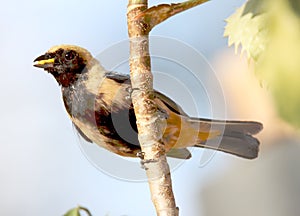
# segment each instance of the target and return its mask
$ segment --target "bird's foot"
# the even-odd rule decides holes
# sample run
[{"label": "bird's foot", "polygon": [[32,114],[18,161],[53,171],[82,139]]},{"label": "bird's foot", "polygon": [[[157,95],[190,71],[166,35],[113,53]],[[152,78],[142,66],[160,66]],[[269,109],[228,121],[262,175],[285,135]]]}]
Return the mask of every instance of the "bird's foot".
[{"label": "bird's foot", "polygon": [[126,96],[126,99],[131,100],[132,99],[132,95],[134,91],[139,90],[141,90],[139,88],[135,88],[127,87],[126,90],[129,94],[130,95]]},{"label": "bird's foot", "polygon": [[146,170],[149,169],[145,166],[148,164],[157,162],[157,160],[155,159],[144,159],[145,154],[144,152],[140,152],[138,154],[137,152],[137,157],[138,157],[142,160],[140,161],[141,165],[141,169],[142,168]]},{"label": "bird's foot", "polygon": [[159,117],[164,119],[168,119],[169,117],[169,115],[166,110],[158,106],[157,110],[158,112]]},{"label": "bird's foot", "polygon": [[139,152],[135,155],[138,157],[142,160],[144,160],[145,152],[141,152],[143,151]]}]

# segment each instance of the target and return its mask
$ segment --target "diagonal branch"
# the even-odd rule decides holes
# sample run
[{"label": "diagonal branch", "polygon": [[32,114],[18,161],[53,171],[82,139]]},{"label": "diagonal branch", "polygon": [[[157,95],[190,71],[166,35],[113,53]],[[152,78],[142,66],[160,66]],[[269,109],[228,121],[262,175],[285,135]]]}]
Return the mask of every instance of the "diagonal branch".
[{"label": "diagonal branch", "polygon": [[189,0],[181,3],[163,4],[162,4],[155,6],[152,7],[145,10],[141,13],[139,13],[135,19],[145,23],[148,25],[149,31],[157,25],[169,18],[179,13],[199,5],[208,1],[210,0]]}]

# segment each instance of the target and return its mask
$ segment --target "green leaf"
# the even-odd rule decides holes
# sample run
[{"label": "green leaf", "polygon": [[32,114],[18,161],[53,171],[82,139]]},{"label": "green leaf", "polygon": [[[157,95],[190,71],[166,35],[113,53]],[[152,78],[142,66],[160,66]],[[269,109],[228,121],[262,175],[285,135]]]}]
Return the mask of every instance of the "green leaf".
[{"label": "green leaf", "polygon": [[229,45],[234,44],[236,49],[242,45],[242,52],[245,51],[250,59],[254,60],[257,75],[268,85],[269,89],[272,93],[277,110],[281,117],[295,126],[300,127],[300,0],[278,0],[274,1],[268,0],[250,0],[240,8],[231,16],[227,20],[227,24],[224,35],[229,37]]},{"label": "green leaf", "polygon": [[262,4],[263,0],[257,1],[258,0],[249,1],[240,8],[232,15],[226,20],[227,24],[225,28],[224,36],[228,36],[228,40],[229,46],[234,45],[236,52],[241,45],[241,49],[242,47],[241,53],[246,52],[248,58],[252,58],[258,60],[262,52],[264,51],[268,41],[267,38],[266,17],[264,4]]},{"label": "green leaf", "polygon": [[[278,111],[282,118],[295,126],[300,127],[300,23],[299,8],[296,7],[292,0],[278,0],[273,2],[269,16],[269,24],[268,28],[269,32],[269,43],[268,47],[264,52],[264,58],[257,65],[257,70],[260,77],[268,82]],[[298,4],[299,6],[299,1],[297,0]]]},{"label": "green leaf", "polygon": [[66,216],[80,216],[79,208],[78,207],[70,210],[65,214],[63,215]]},{"label": "green leaf", "polygon": [[88,209],[84,208],[84,207],[79,206],[70,210],[65,214],[63,215],[66,216],[81,216],[80,211],[83,211],[87,214],[85,215],[91,216],[91,214]]}]

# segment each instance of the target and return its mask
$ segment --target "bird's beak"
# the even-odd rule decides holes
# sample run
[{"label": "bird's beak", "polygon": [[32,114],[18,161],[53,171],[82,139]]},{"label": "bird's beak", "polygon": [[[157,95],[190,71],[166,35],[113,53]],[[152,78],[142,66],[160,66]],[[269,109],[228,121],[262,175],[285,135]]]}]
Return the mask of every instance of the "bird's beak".
[{"label": "bird's beak", "polygon": [[34,60],[34,64],[33,66],[41,68],[46,68],[53,67],[54,61],[56,59],[52,58],[47,58],[47,56],[46,55],[42,55],[38,57]]}]

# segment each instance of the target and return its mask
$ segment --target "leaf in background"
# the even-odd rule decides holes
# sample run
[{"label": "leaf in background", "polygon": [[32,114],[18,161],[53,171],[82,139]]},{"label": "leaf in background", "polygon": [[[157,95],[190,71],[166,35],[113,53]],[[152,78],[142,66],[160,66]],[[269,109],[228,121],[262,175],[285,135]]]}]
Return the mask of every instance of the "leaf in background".
[{"label": "leaf in background", "polygon": [[227,24],[225,28],[224,36],[228,36],[228,40],[229,46],[234,44],[236,52],[241,45],[242,48],[242,53],[246,51],[248,58],[253,58],[254,60],[258,60],[261,54],[265,49],[268,40],[267,36],[266,19],[265,9],[263,1],[251,0],[253,1],[249,1],[240,8],[232,15],[226,20]]},{"label": "leaf in background", "polygon": [[63,215],[66,216],[81,216],[80,211],[82,211],[86,212],[86,215],[91,216],[91,214],[88,209],[87,209],[83,207],[79,206],[70,210],[65,214]]},{"label": "leaf in background", "polygon": [[236,47],[241,45],[243,50],[247,51],[248,56],[254,60],[258,76],[266,82],[272,92],[273,98],[279,114],[284,119],[295,126],[300,127],[300,0],[278,0],[274,1],[268,0],[250,0],[240,8],[232,16],[228,18],[225,33],[229,38],[229,45],[234,44]]},{"label": "leaf in background", "polygon": [[63,215],[66,216],[80,216],[79,208],[78,207],[70,210],[65,214]]},{"label": "leaf in background", "polygon": [[257,65],[257,70],[261,77],[268,82],[272,91],[276,105],[281,116],[286,120],[296,126],[300,128],[300,31],[299,0],[278,0],[269,5],[272,10],[270,12],[269,31],[270,31],[269,44],[268,48],[265,52],[263,61]]}]

